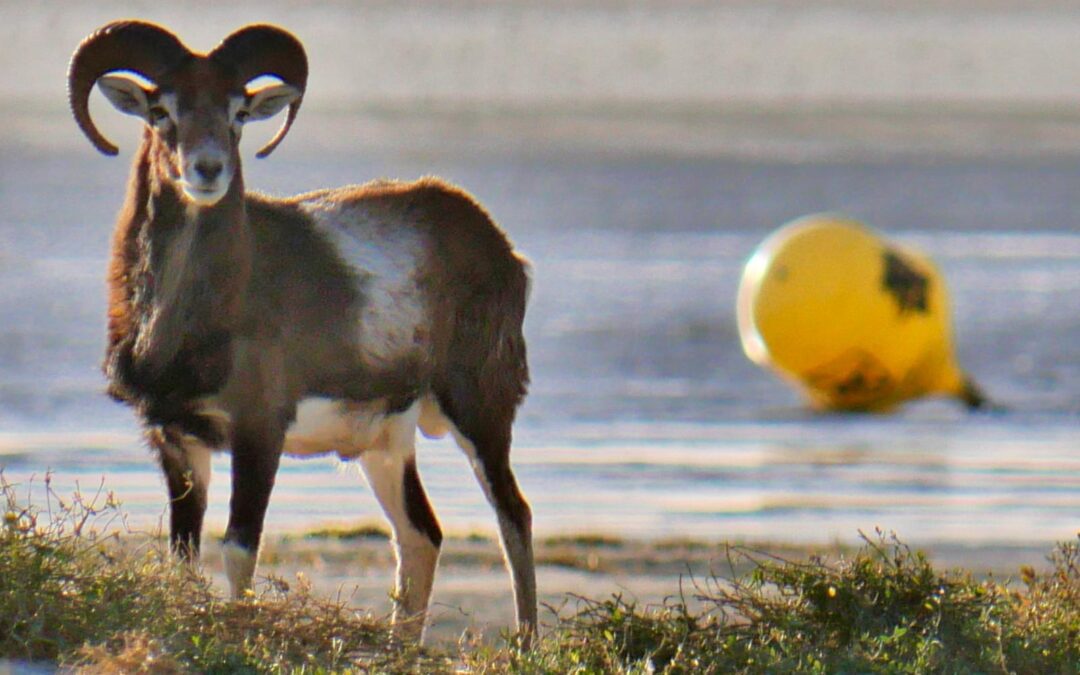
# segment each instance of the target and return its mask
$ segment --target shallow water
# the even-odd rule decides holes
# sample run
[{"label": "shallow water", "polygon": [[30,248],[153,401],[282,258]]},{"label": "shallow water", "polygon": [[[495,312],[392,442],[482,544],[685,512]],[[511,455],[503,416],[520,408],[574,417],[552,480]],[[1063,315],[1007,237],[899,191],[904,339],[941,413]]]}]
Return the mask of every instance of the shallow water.
[{"label": "shallow water", "polygon": [[[1074,536],[1080,523],[1080,232],[1080,172],[1069,162],[991,160],[819,162],[691,160],[564,153],[319,159],[296,152],[282,161],[250,164],[247,182],[278,193],[384,175],[404,178],[435,172],[473,190],[536,265],[527,326],[534,386],[517,422],[515,462],[541,532],[607,531],[630,536],[823,542],[855,540],[859,530],[894,530],[910,542],[1046,543]],[[134,527],[154,527],[165,513],[164,491],[152,458],[141,446],[130,412],[105,398],[98,365],[103,346],[103,274],[111,220],[121,197],[126,166],[85,153],[68,155],[43,151],[0,154],[0,465],[8,482],[40,484],[47,470],[60,494],[104,485],[120,497]],[[1006,410],[969,415],[947,400],[916,403],[891,416],[824,416],[805,412],[796,393],[745,360],[738,343],[732,304],[742,263],[766,233],[791,217],[824,209],[846,211],[927,252],[939,263],[952,290],[960,362]],[[379,510],[358,473],[330,459],[284,462],[268,524],[273,532],[378,518]],[[460,453],[448,442],[421,441],[421,472],[446,530],[492,530],[494,520]],[[209,525],[222,530],[226,516],[228,457],[216,459]]]}]

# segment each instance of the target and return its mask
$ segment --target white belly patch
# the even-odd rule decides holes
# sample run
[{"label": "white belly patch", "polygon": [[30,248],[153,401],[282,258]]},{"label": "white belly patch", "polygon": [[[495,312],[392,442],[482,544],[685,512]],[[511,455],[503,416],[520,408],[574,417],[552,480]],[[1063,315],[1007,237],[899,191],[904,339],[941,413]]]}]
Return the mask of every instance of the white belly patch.
[{"label": "white belly patch", "polygon": [[295,456],[306,456],[335,453],[344,459],[354,458],[368,450],[387,449],[394,438],[414,437],[418,424],[428,437],[446,434],[447,424],[433,399],[425,397],[403,412],[386,414],[386,401],[379,400],[361,404],[329,398],[314,397],[303,399],[298,406],[295,420],[286,431],[284,453]]}]

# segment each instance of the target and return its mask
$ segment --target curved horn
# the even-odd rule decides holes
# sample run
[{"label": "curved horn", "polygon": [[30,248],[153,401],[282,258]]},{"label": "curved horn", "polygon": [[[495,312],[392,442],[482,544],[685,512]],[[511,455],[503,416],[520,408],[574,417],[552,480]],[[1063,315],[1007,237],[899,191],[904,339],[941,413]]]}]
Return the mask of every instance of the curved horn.
[{"label": "curved horn", "polygon": [[236,31],[221,42],[208,56],[231,66],[237,70],[240,83],[244,84],[262,75],[271,75],[300,90],[300,97],[291,103],[285,120],[275,136],[257,153],[257,157],[265,157],[271,153],[287,134],[298,112],[306,86],[308,71],[307,59],[304,48],[297,38],[285,30],[269,25],[251,25]]},{"label": "curved horn", "polygon": [[99,151],[107,155],[116,155],[119,149],[106,139],[97,129],[90,116],[88,106],[89,95],[94,85],[101,76],[109,72],[123,70],[134,72],[155,83],[163,74],[191,56],[191,52],[170,32],[163,27],[147,22],[124,20],[105,25],[83,40],[74,53],[69,64],[68,79],[69,104],[78,126]]}]

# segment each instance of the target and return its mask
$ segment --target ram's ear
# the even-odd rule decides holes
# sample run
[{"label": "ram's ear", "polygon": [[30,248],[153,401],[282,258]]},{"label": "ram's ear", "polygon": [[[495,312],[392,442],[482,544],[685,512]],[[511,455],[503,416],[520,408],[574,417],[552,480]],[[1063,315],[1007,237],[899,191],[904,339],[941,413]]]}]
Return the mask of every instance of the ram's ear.
[{"label": "ram's ear", "polygon": [[123,113],[139,117],[145,119],[149,119],[149,102],[150,92],[133,79],[121,76],[103,76],[97,80],[97,86],[116,109]]},{"label": "ram's ear", "polygon": [[300,97],[301,93],[298,88],[285,84],[279,84],[262,88],[248,94],[244,109],[247,114],[247,120],[253,121],[266,119],[275,115]]}]

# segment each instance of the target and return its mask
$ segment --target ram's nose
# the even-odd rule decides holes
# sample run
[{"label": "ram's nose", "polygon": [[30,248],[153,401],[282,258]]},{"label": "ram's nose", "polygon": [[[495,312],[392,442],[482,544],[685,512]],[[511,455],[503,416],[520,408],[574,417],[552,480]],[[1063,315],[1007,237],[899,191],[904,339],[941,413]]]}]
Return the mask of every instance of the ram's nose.
[{"label": "ram's nose", "polygon": [[217,159],[211,159],[201,158],[195,162],[194,167],[195,171],[202,180],[207,183],[212,183],[220,176],[224,168],[224,163]]},{"label": "ram's nose", "polygon": [[185,156],[182,185],[185,193],[191,200],[200,205],[207,206],[212,205],[222,198],[227,191],[232,177],[232,173],[226,157],[219,151],[211,149],[202,149]]}]

